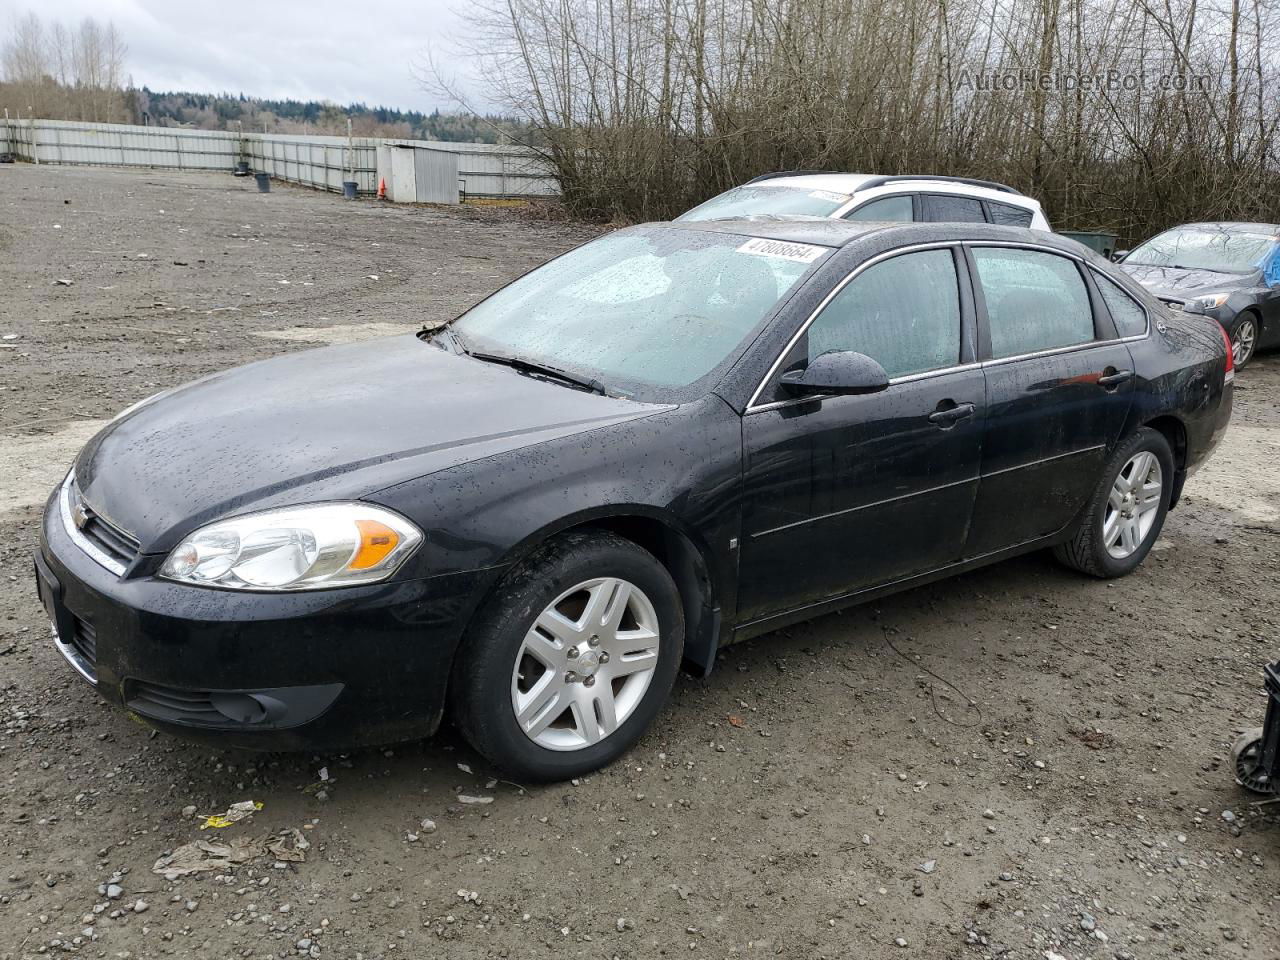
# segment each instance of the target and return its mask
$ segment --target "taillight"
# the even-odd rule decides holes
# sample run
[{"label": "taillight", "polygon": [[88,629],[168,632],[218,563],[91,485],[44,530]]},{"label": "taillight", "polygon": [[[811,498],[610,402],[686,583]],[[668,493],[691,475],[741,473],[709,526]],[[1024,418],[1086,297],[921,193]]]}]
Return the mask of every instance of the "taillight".
[{"label": "taillight", "polygon": [[1219,324],[1219,329],[1223,339],[1226,352],[1226,361],[1224,382],[1231,382],[1234,378],[1234,354],[1233,345],[1224,327]]}]

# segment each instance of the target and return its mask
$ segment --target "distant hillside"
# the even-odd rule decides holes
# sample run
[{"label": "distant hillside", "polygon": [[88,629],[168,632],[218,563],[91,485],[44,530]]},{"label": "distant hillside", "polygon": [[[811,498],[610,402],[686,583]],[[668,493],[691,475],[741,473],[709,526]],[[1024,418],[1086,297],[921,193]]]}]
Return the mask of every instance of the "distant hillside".
[{"label": "distant hillside", "polygon": [[73,24],[28,13],[0,29],[0,107],[14,117],[22,115],[56,119],[194,126],[200,129],[236,129],[240,123],[246,131],[343,135],[350,115],[355,135],[489,143],[510,139],[528,143],[529,127],[511,118],[465,116],[436,112],[428,114],[357,103],[344,106],[322,101],[267,100],[234,93],[159,92],[132,87],[126,72],[127,44],[112,22],[85,18]]},{"label": "distant hillside", "polygon": [[532,134],[526,125],[512,118],[496,116],[482,117],[434,112],[430,114],[356,103],[343,106],[329,102],[265,99],[229,93],[156,92],[144,87],[126,92],[136,122],[147,122],[159,126],[190,126],[201,129],[236,129],[239,122],[246,131],[345,135],[347,116],[351,116],[354,135],[464,142],[495,143],[512,139],[527,141]]}]

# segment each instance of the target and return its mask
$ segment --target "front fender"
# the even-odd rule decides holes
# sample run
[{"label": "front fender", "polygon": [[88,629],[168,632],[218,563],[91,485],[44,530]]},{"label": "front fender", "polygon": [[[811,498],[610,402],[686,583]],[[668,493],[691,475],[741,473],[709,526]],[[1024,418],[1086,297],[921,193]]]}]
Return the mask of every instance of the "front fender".
[{"label": "front fender", "polygon": [[477,460],[378,491],[364,499],[395,509],[412,519],[425,532],[425,542],[397,575],[408,580],[483,569],[488,590],[500,574],[558,532],[594,522],[635,538],[661,556],[666,534],[692,549],[694,579],[705,579],[710,599],[704,606],[731,614],[736,608],[737,538],[739,534],[741,479],[741,424],[739,416],[718,396],[709,397],[638,420],[615,424]]}]

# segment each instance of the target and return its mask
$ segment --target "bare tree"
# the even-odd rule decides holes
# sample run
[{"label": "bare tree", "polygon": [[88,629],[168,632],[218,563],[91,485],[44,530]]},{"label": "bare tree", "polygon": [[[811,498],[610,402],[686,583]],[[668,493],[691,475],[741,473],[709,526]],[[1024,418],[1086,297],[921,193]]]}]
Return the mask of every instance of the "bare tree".
[{"label": "bare tree", "polygon": [[86,18],[73,27],[56,20],[46,25],[35,12],[16,19],[8,38],[0,47],[0,106],[49,119],[75,119],[107,122],[130,119],[124,94],[127,47],[114,24]]},{"label": "bare tree", "polygon": [[1276,140],[1280,114],[1280,64],[1273,54],[1280,8],[1271,0],[655,0],[484,0],[470,9],[474,54],[488,83],[505,104],[537,127],[571,208],[583,215],[627,220],[669,216],[726,187],[773,168],[832,168],[863,171],[967,174],[1006,181],[1037,194],[1062,227],[1109,227],[1131,239],[1178,220],[1247,216],[1277,220],[1280,201]]}]

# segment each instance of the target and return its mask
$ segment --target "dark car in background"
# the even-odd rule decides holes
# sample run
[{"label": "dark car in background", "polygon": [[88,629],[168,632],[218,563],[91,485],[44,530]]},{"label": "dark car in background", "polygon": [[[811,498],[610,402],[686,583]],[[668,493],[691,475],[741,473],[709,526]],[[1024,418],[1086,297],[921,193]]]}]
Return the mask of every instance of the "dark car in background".
[{"label": "dark car in background", "polygon": [[1236,368],[1246,365],[1258,349],[1280,345],[1280,225],[1264,223],[1213,222],[1182,225],[1160,234],[1127,253],[1116,254],[1124,270],[1170,308],[1204,314],[1220,322],[1232,340]]},{"label": "dark car in background", "polygon": [[103,697],[160,729],[224,745],[319,750],[430,735],[447,713],[484,757],[523,779],[569,778],[611,761],[632,745],[660,710],[681,664],[709,673],[721,646],[863,601],[1044,547],[1090,576],[1121,577],[1142,563],[1189,476],[1220,440],[1232,410],[1232,360],[1223,331],[1204,316],[1169,312],[1114,267],[1073,242],[1034,230],[988,225],[751,219],[638,226],[606,235],[539,267],[434,332],[290,354],[214,375],[132,407],[90,440],[45,508],[35,574],[59,651]]}]

